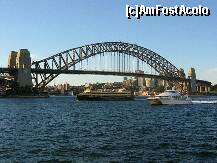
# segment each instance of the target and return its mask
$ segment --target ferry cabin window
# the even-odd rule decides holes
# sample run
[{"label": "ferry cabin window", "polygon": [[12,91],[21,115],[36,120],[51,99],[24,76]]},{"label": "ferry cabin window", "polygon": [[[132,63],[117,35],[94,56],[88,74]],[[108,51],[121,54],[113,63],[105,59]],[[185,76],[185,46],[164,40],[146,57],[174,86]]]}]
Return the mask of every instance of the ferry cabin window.
[{"label": "ferry cabin window", "polygon": [[173,91],[170,90],[165,92],[175,93],[177,92]]}]

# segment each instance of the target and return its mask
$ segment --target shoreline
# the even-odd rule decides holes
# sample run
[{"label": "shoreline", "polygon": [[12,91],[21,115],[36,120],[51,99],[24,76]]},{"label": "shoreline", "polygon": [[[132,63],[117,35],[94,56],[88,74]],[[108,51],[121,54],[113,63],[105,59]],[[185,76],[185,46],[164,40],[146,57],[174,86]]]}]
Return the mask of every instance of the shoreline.
[{"label": "shoreline", "polygon": [[45,96],[41,95],[7,95],[3,96],[0,96],[0,99],[11,98],[23,98],[27,99],[32,98],[48,98],[51,96],[47,95],[46,96],[44,95]]}]

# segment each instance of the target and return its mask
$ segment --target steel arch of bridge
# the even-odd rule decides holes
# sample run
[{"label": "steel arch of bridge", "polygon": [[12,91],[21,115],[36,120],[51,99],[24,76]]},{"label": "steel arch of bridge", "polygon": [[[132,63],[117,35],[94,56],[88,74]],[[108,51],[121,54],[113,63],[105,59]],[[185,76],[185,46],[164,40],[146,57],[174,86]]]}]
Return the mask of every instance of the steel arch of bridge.
[{"label": "steel arch of bridge", "polygon": [[[173,78],[179,77],[184,78],[185,75],[177,68],[167,60],[158,54],[146,48],[133,44],[122,42],[104,42],[92,44],[70,49],[56,54],[49,57],[45,59],[38,61],[32,63],[32,68],[39,70],[49,70],[67,70],[82,61],[98,54],[109,52],[118,52],[123,54],[130,55],[139,59],[146,63],[156,70],[159,74],[170,77],[175,77]],[[33,73],[34,78],[36,87],[40,87],[43,88],[50,82],[60,74],[61,72],[57,73],[52,73],[48,74],[44,73]],[[38,78],[41,78],[40,83]]]}]

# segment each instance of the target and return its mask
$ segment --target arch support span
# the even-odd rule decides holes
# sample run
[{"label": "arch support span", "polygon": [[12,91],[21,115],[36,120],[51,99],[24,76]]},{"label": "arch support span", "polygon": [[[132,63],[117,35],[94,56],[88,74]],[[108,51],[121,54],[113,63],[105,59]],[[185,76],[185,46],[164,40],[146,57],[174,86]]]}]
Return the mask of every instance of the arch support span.
[{"label": "arch support span", "polygon": [[[185,78],[184,72],[182,72],[171,63],[163,57],[153,51],[143,47],[133,44],[122,42],[104,42],[92,44],[70,49],[56,54],[42,60],[33,62],[32,64],[32,68],[40,70],[54,69],[57,70],[67,70],[74,67],[78,63],[89,58],[102,53],[117,52],[135,57],[149,65],[156,71],[161,75],[169,77],[174,77],[174,78],[178,77]],[[44,88],[44,87],[61,73],[51,74],[45,74],[41,73],[39,74],[34,74],[35,84],[36,87]],[[37,81],[40,76],[41,81],[39,82]]]}]

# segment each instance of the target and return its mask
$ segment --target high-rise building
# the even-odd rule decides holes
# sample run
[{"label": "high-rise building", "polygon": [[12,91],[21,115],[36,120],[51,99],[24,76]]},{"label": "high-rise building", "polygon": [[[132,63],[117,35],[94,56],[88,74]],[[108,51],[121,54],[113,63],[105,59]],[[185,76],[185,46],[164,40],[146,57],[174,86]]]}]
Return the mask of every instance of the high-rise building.
[{"label": "high-rise building", "polygon": [[67,91],[68,91],[70,86],[67,82],[65,83],[64,84],[64,90]]},{"label": "high-rise building", "polygon": [[145,78],[146,86],[148,88],[152,87],[151,86],[151,79],[149,78]]}]

